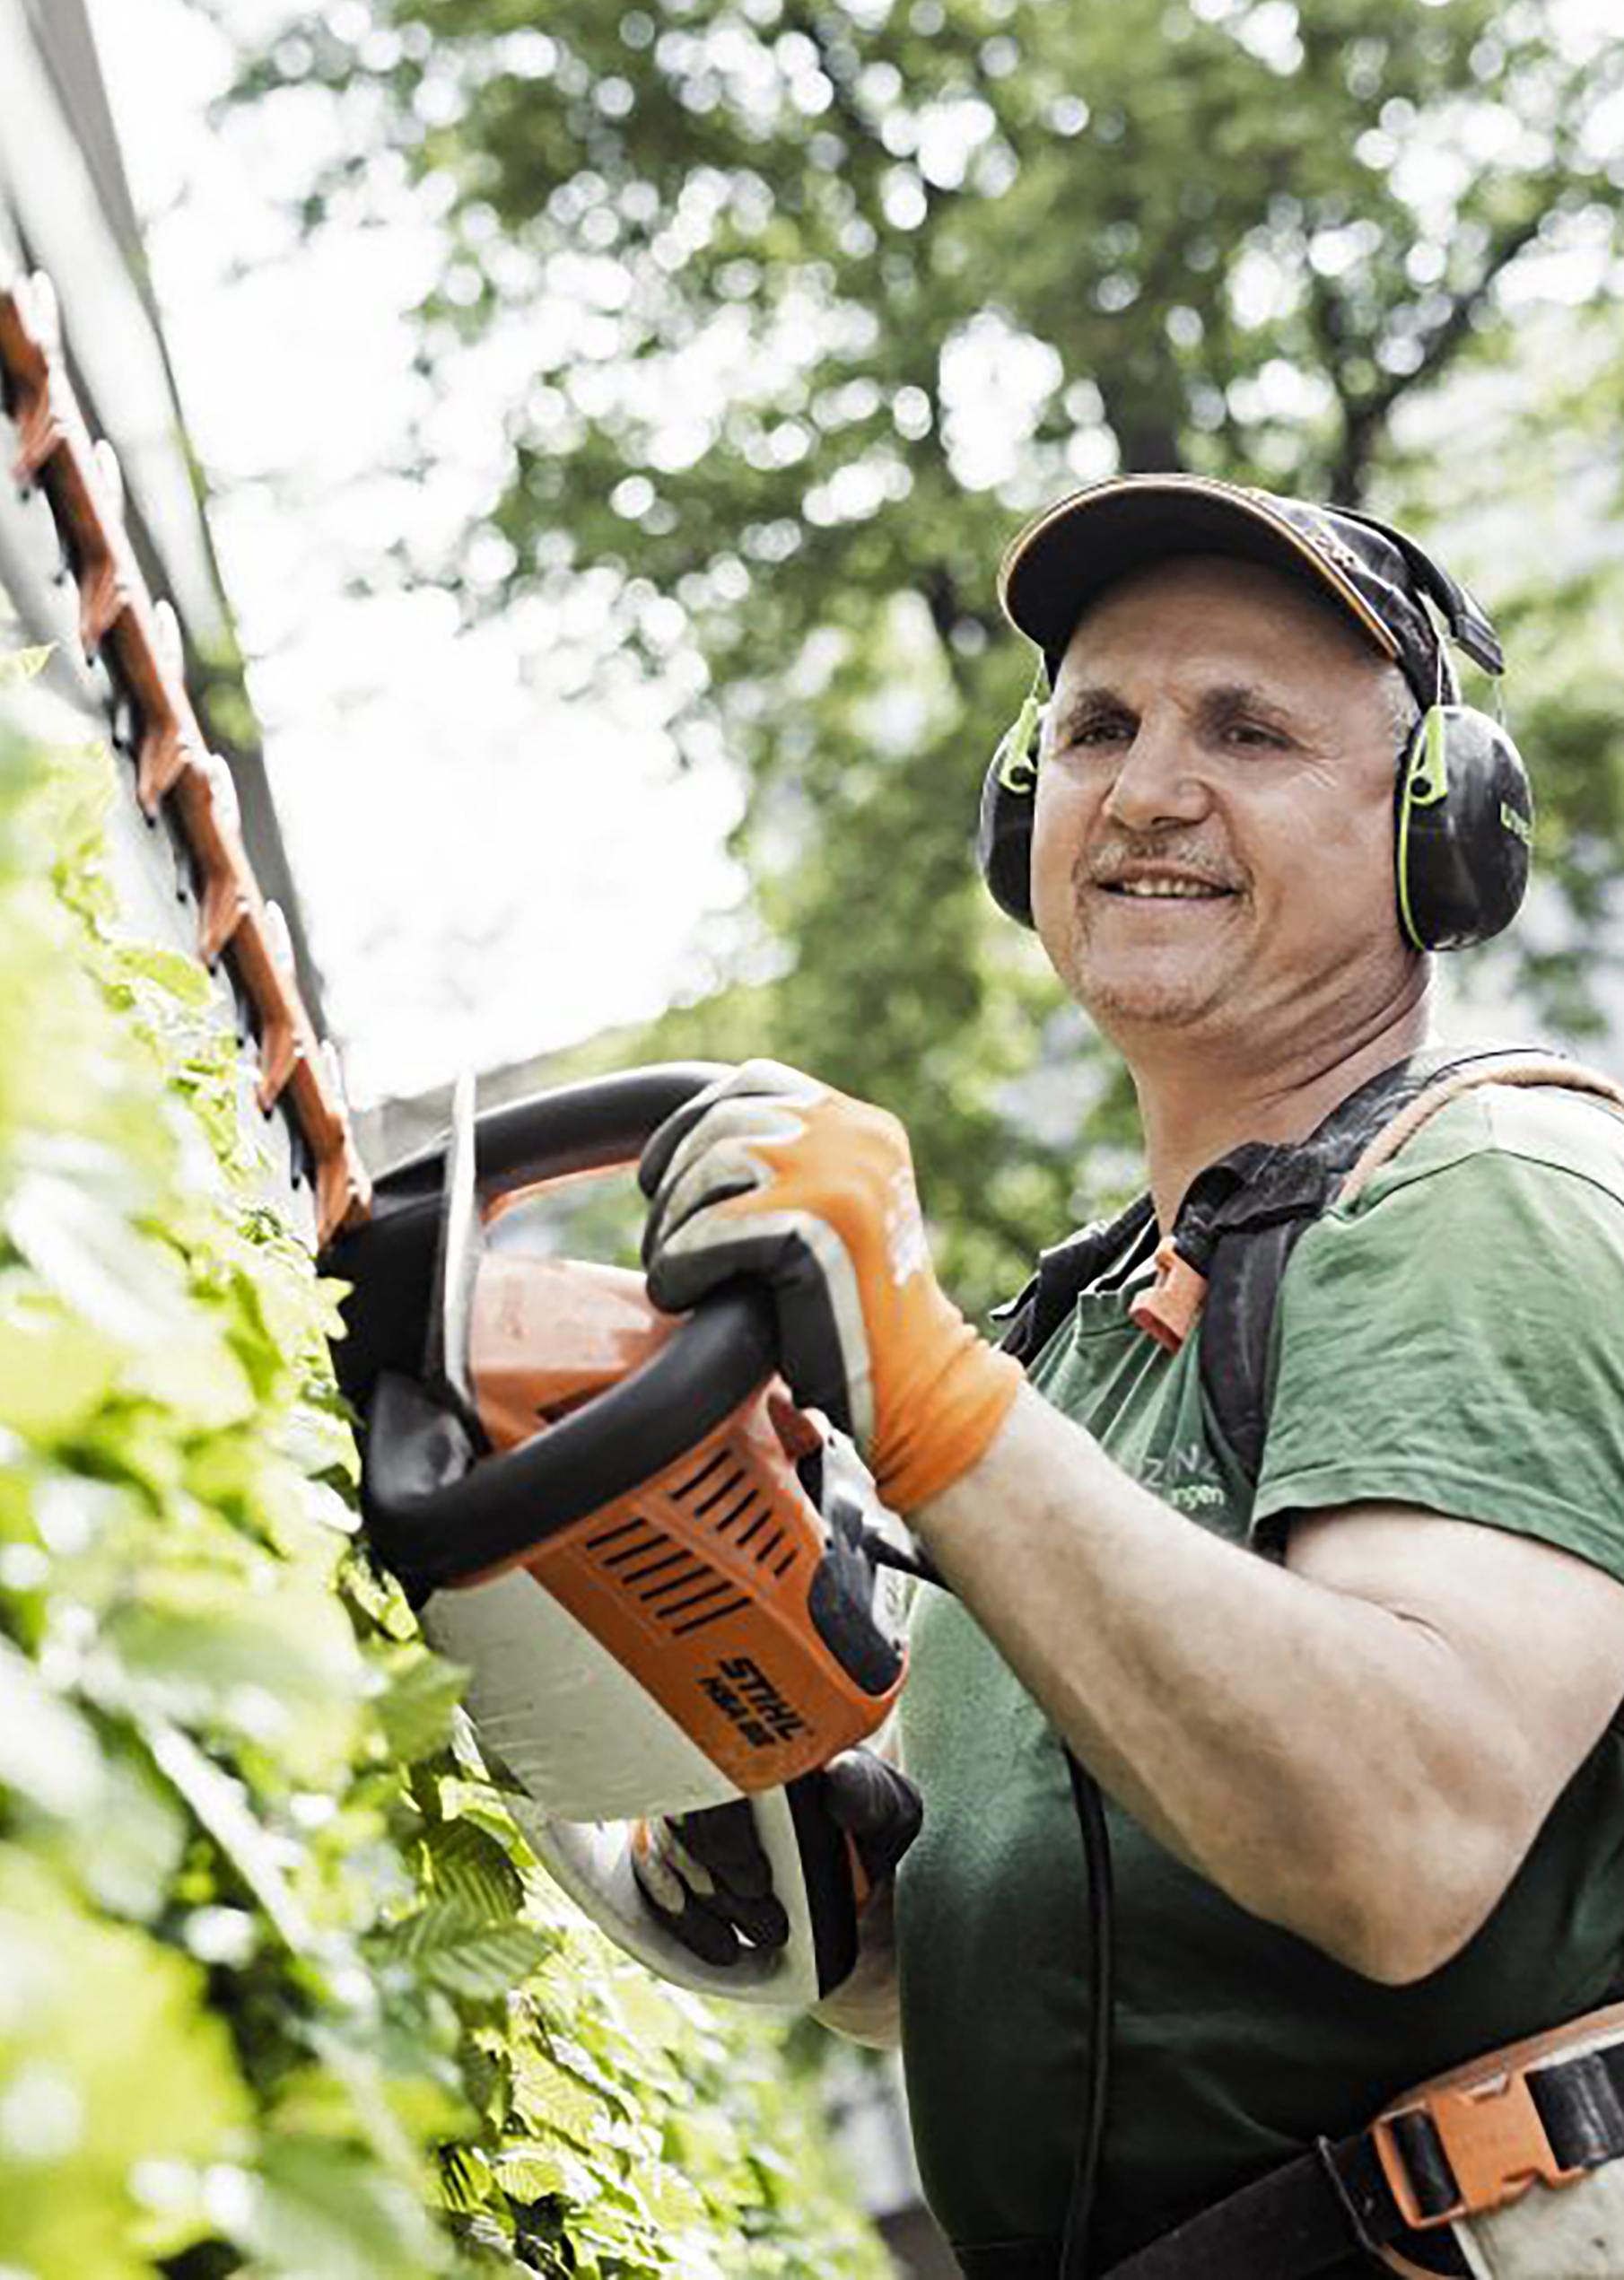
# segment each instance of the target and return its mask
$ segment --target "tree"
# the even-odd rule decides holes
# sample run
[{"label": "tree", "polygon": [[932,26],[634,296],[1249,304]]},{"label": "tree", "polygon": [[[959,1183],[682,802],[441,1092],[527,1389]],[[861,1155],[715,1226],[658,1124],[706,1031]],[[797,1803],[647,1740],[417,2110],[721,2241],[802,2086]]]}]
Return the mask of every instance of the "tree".
[{"label": "tree", "polygon": [[[1359,503],[1400,461],[1393,440],[1409,410],[1510,353],[1506,296],[1557,251],[1591,249],[1598,277],[1616,252],[1618,180],[1607,142],[1624,45],[1563,31],[1558,10],[1458,0],[1395,9],[1379,0],[1120,0],[1086,10],[1035,0],[705,0],[537,12],[523,0],[374,0],[370,31],[311,18],[244,80],[250,94],[318,82],[342,92],[443,205],[448,257],[423,317],[424,363],[450,389],[472,360],[525,345],[533,379],[510,404],[508,480],[488,519],[502,570],[459,581],[474,609],[598,586],[622,653],[601,668],[662,673],[678,694],[673,729],[690,753],[725,739],[752,786],[743,832],[776,974],[760,1000],[760,1044],[895,1105],[910,1125],[951,1276],[979,1298],[1120,1175],[1124,1108],[1078,1022],[1048,1012],[1038,964],[984,913],[966,856],[980,772],[1029,668],[999,627],[991,569],[1019,514],[1088,476],[1179,466]],[[1556,686],[1549,700],[1564,757],[1547,832],[1581,901],[1620,821],[1596,720]]]}]

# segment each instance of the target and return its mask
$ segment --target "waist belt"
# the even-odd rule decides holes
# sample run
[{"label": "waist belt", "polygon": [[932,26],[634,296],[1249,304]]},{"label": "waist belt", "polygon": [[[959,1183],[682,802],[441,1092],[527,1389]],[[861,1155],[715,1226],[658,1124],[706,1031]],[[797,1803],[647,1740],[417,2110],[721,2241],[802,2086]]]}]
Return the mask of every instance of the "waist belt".
[{"label": "waist belt", "polygon": [[[1489,2057],[1406,2095],[1368,2127],[1338,2142],[1318,2140],[1312,2151],[1215,2206],[1111,2268],[1107,2280],[1305,2280],[1361,2250],[1374,2256],[1386,2249],[1425,2275],[1467,2276],[1471,2272],[1451,2229],[1505,2206],[1532,2189],[1564,2188],[1624,2153],[1624,2040],[1536,2062],[1531,2054],[1576,2038],[1576,2027]],[[1619,2014],[1600,2014],[1620,2035]]]},{"label": "waist belt", "polygon": [[[1307,2280],[1361,2255],[1441,2280],[1468,2280],[1471,2271],[1452,2229],[1502,2208],[1531,2191],[1567,2188],[1624,2153],[1624,2005],[1488,2056],[1405,2094],[1369,2126],[1339,2141],[1317,2140],[1312,2150],[1206,2210],[1110,2267],[1104,2280]],[[955,2249],[967,2280],[1056,2280],[1058,2243],[1030,2241]]]}]

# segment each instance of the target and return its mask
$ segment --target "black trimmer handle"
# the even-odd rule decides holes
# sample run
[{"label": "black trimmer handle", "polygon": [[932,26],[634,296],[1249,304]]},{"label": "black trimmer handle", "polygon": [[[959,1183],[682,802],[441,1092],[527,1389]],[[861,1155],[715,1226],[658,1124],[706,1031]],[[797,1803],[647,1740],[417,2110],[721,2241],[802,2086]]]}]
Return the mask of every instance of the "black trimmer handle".
[{"label": "black trimmer handle", "polygon": [[[721,1421],[776,1366],[772,1312],[764,1297],[739,1285],[715,1294],[638,1371],[513,1451],[484,1456],[465,1420],[421,1383],[425,1332],[432,1309],[449,1140],[408,1159],[376,1181],[371,1219],[329,1246],[321,1269],[354,1286],[343,1306],[349,1335],[335,1349],[340,1384],[364,1421],[363,1514],[380,1557],[411,1584],[423,1589],[501,1564],[647,1480]],[[483,1201],[550,1177],[631,1165],[660,1122],[728,1070],[716,1063],[668,1063],[563,1088],[483,1113],[475,1123],[475,1178]]]},{"label": "black trimmer handle", "polygon": [[[342,1306],[347,1336],[335,1347],[335,1366],[345,1393],[363,1415],[380,1371],[419,1374],[432,1309],[450,1135],[449,1131],[432,1146],[405,1159],[376,1178],[369,1219],[336,1238],[320,1256],[320,1270],[352,1286]],[[536,1180],[632,1164],[659,1122],[728,1070],[719,1063],[666,1063],[560,1088],[481,1113],[475,1124],[476,1181],[485,1201]]]},{"label": "black trimmer handle", "polygon": [[[662,1063],[553,1088],[520,1101],[493,1107],[477,1115],[475,1126],[476,1182],[485,1201],[536,1181],[633,1164],[657,1127],[704,1088],[731,1073],[726,1064],[697,1061]],[[425,1197],[437,1209],[443,1180],[448,1141],[442,1140],[387,1172],[375,1184],[374,1219],[397,1198]]]}]

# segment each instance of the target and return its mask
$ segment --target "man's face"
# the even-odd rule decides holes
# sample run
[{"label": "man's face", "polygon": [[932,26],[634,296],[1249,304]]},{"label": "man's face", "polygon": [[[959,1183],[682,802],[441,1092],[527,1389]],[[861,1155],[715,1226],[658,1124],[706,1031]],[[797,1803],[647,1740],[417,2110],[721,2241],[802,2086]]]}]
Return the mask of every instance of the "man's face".
[{"label": "man's face", "polygon": [[1294,581],[1250,563],[1195,556],[1165,563],[1112,590],[1078,624],[1057,676],[1038,771],[1031,893],[1036,927],[1061,981],[1126,1052],[1177,1035],[1193,1044],[1240,1044],[1262,1055],[1338,1038],[1390,1009],[1414,978],[1416,955],[1399,936],[1393,883],[1398,676],[1373,647]]}]

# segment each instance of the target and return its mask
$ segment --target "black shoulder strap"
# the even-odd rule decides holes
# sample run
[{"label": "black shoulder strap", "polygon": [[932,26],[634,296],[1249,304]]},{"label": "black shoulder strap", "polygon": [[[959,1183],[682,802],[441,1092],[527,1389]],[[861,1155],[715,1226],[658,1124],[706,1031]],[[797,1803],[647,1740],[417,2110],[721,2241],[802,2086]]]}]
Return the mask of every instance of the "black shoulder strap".
[{"label": "black shoulder strap", "polygon": [[[1176,1250],[1207,1279],[1201,1343],[1201,1385],[1210,1420],[1250,1481],[1258,1478],[1268,1428],[1270,1349],[1279,1293],[1293,1249],[1305,1229],[1327,1210],[1370,1143],[1424,1093],[1474,1069],[1528,1058],[1549,1061],[1547,1048],[1501,1044],[1468,1052],[1437,1050],[1419,1053],[1376,1074],[1334,1107],[1307,1140],[1293,1144],[1245,1143],[1197,1175],[1183,1200],[1172,1235]],[[1078,1298],[1151,1223],[1151,1199],[1142,1195],[1114,1220],[1087,1227],[1041,1254],[1036,1272],[1017,1298],[997,1312],[1007,1324],[1001,1344],[1027,1367],[1070,1315]]]},{"label": "black shoulder strap", "polygon": [[1152,1204],[1148,1194],[1139,1197],[1113,1221],[1092,1223],[1040,1254],[1035,1272],[1017,1297],[994,1310],[993,1319],[1005,1324],[1000,1345],[1027,1367],[1070,1315],[1079,1294],[1096,1281],[1151,1222]]},{"label": "black shoulder strap", "polygon": [[[1270,1345],[1279,1289],[1296,1243],[1333,1201],[1370,1143],[1422,1096],[1482,1065],[1486,1073],[1521,1058],[1549,1063],[1549,1050],[1530,1044],[1500,1045],[1467,1052],[1440,1050],[1420,1053],[1380,1072],[1340,1103],[1305,1141],[1288,1147],[1241,1149],[1199,1175],[1188,1192],[1174,1227],[1174,1245],[1207,1278],[1201,1341],[1201,1381],[1210,1420],[1250,1482],[1259,1478],[1269,1425]],[[1244,1178],[1235,1176],[1244,1158]]]}]

